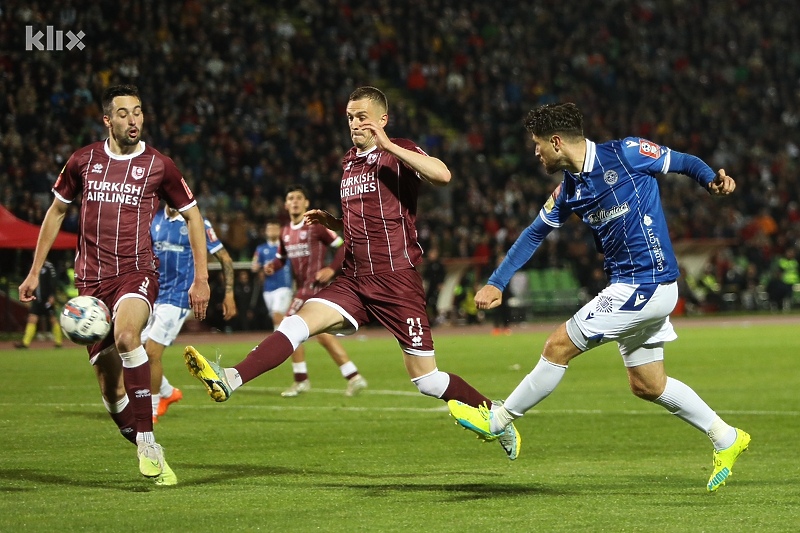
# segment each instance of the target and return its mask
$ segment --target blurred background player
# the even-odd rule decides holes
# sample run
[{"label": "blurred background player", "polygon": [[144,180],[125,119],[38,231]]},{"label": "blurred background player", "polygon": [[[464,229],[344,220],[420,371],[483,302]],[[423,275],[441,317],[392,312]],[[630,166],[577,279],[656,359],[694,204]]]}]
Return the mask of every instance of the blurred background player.
[{"label": "blurred background player", "polygon": [[279,254],[281,233],[281,224],[276,220],[271,220],[266,223],[265,230],[266,242],[257,246],[252,260],[251,271],[259,276],[263,281],[263,299],[273,325],[274,330],[286,314],[292,301],[293,289],[292,285],[293,281],[290,261],[286,261],[282,268],[267,276],[264,271],[264,266],[275,258]]},{"label": "blurred background player", "polygon": [[108,86],[101,98],[104,124],[109,138],[85,146],[72,154],[53,186],[54,199],[41,226],[31,269],[19,288],[20,301],[34,301],[41,270],[71,203],[80,199],[80,228],[75,264],[76,286],[80,294],[93,296],[103,301],[112,312],[112,327],[106,339],[86,348],[100,386],[104,405],[124,437],[136,445],[140,473],[161,485],[175,485],[178,479],[165,460],[163,448],[155,441],[150,396],[150,364],[141,340],[141,333],[147,322],[158,291],[158,279],[150,232],[151,223],[159,205],[159,198],[178,208],[186,220],[190,243],[195,255],[195,280],[187,293],[196,318],[205,318],[210,292],[205,254],[203,219],[192,193],[173,161],[141,140],[144,117],[138,89],[131,85]]},{"label": "blurred background player", "polygon": [[[191,310],[189,303],[188,290],[194,279],[194,260],[185,219],[176,209],[167,206],[156,213],[150,231],[153,242],[153,249],[159,261],[159,292],[147,325],[141,335],[150,364],[151,372],[151,393],[154,423],[167,412],[169,405],[182,399],[182,392],[170,384],[163,372],[162,356],[165,349],[175,340]],[[225,320],[229,320],[238,314],[234,297],[234,271],[232,259],[219,240],[210,222],[204,218],[206,248],[221,264],[224,278],[225,294],[223,302],[223,315]]]},{"label": "blurred background player", "polygon": [[40,283],[35,292],[35,299],[31,302],[25,330],[22,341],[13,345],[19,349],[27,349],[36,335],[39,325],[40,319],[44,319],[50,324],[55,348],[62,348],[62,332],[59,323],[56,302],[56,294],[58,286],[56,270],[51,262],[45,261],[40,272]]},{"label": "blurred background player", "polygon": [[[297,289],[287,314],[294,315],[306,301],[330,283],[340,269],[344,255],[343,240],[334,232],[320,225],[307,227],[302,216],[308,210],[309,204],[307,191],[302,186],[292,186],[287,190],[285,206],[290,216],[290,223],[284,226],[281,234],[279,251],[275,258],[264,265],[264,273],[268,276],[284,267],[284,263],[287,259],[291,265]],[[367,381],[360,375],[356,366],[349,358],[343,346],[332,334],[321,333],[315,337],[329,354],[338,367],[343,378],[347,380],[345,396],[354,396],[368,386]],[[294,380],[291,386],[280,395],[284,397],[294,397],[311,389],[305,357],[304,345],[299,345],[292,355],[292,367]],[[328,248],[336,249],[334,257],[329,264],[325,265]]]}]

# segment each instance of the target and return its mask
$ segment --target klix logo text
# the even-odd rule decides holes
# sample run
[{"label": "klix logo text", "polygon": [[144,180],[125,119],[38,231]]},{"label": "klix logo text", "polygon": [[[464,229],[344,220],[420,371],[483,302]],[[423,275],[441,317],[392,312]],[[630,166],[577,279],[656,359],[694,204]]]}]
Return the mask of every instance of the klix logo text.
[{"label": "klix logo text", "polygon": [[[40,30],[35,33],[33,26],[28,25],[24,28],[26,32],[25,43],[26,52],[35,49],[39,50],[56,51],[71,50],[75,48],[82,50],[85,48],[85,44],[81,41],[85,34],[82,30],[75,33],[71,31],[54,30],[53,26],[46,26],[45,33]],[[68,40],[65,45],[64,36]]]}]

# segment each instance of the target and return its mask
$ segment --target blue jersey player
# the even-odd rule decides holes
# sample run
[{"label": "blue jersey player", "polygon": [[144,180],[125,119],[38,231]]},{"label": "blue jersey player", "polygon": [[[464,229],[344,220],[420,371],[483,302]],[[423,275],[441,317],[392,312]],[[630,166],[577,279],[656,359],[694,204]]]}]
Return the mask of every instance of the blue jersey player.
[{"label": "blue jersey player", "polygon": [[536,146],[536,155],[549,175],[562,170],[563,178],[530,226],[524,230],[487,283],[474,297],[478,308],[489,309],[500,305],[503,291],[514,273],[528,261],[546,236],[575,213],[589,226],[602,253],[610,284],[547,338],[538,364],[501,405],[481,410],[451,401],[448,406],[459,423],[491,441],[504,434],[506,426],[548,396],[560,382],[571,359],[606,342],[616,341],[628,374],[630,388],[637,397],[656,403],[710,437],[715,449],[713,470],[706,489],[716,491],[730,475],[736,458],[749,446],[750,435],[725,423],[688,385],[666,375],[663,363],[664,344],[677,338],[668,317],[677,302],[678,265],[671,245],[656,178],[657,174],[676,173],[687,175],[712,194],[726,195],[734,191],[735,182],[721,170],[717,173],[697,157],[675,151],[641,138],[632,137],[597,144],[583,137],[582,114],[573,103],[545,105],[531,111],[524,123]]},{"label": "blue jersey player", "polygon": [[265,274],[264,269],[279,254],[282,226],[277,220],[271,220],[266,223],[265,230],[266,242],[257,247],[253,256],[251,270],[263,278],[263,298],[267,309],[271,316],[274,329],[278,326],[286,314],[293,299],[293,282],[291,264],[288,260],[282,268],[270,275]]},{"label": "blue jersey player", "polygon": [[[155,254],[159,261],[159,292],[147,325],[141,335],[151,365],[151,392],[154,423],[165,414],[170,404],[182,399],[182,392],[172,386],[163,374],[162,357],[165,348],[173,342],[179,333],[191,309],[188,297],[188,289],[194,280],[193,255],[189,245],[187,224],[178,211],[168,206],[156,213],[151,226],[151,235]],[[234,273],[232,259],[218,239],[210,222],[204,218],[207,251],[221,263],[225,282],[225,297],[223,303],[223,316],[226,321],[232,318],[237,314],[233,291]]]}]

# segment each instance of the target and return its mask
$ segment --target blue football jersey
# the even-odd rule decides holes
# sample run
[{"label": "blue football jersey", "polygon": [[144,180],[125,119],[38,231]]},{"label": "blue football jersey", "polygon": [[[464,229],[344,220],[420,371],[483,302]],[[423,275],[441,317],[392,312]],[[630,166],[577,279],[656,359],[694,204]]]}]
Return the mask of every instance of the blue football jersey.
[{"label": "blue football jersey", "polygon": [[522,267],[550,231],[563,225],[574,212],[591,228],[600,252],[604,254],[604,268],[611,282],[637,284],[671,282],[678,278],[679,272],[661,202],[656,175],[661,173],[676,172],[688,175],[706,187],[716,174],[704,163],[696,157],[663,147],[645,139],[629,137],[599,144],[586,140],[586,155],[582,171],[577,175],[565,170],[563,180],[548,199],[533,224],[527,228],[512,247],[503,263],[493,274],[488,283],[501,289],[505,287],[515,271]]},{"label": "blue football jersey", "polygon": [[[292,288],[292,273],[290,261],[287,259],[283,267],[270,276],[265,276],[263,287],[263,291],[267,292],[286,287]],[[273,260],[279,252],[280,247],[280,243],[271,244],[267,242],[258,246],[254,254],[253,261],[260,267]]]},{"label": "blue football jersey", "polygon": [[[190,308],[188,295],[188,291],[194,279],[194,267],[193,256],[188,235],[188,226],[181,215],[171,219],[166,214],[166,209],[161,209],[156,213],[151,228],[151,234],[154,251],[159,261],[159,292],[156,303],[165,303],[186,309]],[[219,252],[224,246],[218,239],[210,222],[204,218],[207,250],[212,254]]]}]

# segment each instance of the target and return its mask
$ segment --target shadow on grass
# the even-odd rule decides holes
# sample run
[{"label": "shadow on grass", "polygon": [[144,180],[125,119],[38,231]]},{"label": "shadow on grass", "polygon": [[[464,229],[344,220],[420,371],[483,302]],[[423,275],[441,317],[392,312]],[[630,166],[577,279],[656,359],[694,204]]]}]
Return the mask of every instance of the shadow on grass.
[{"label": "shadow on grass", "polygon": [[[442,493],[451,501],[478,500],[503,496],[538,495],[561,495],[569,493],[541,485],[532,485],[485,482],[473,483],[410,483],[402,480],[411,478],[419,480],[427,476],[416,473],[386,473],[378,474],[346,473],[316,469],[252,465],[210,464],[178,464],[175,469],[179,476],[179,485],[170,489],[222,484],[227,485],[238,480],[293,478],[297,480],[319,480],[325,482],[313,482],[314,487],[339,490],[346,488],[363,492],[366,497],[385,497],[399,492]],[[165,488],[153,486],[152,481],[139,477],[133,470],[131,480],[115,480],[112,475],[105,477],[71,477],[28,468],[0,469],[0,481],[15,482],[15,486],[0,487],[0,494],[22,493],[38,490],[47,485],[133,492],[148,492]],[[426,477],[452,476],[456,478],[475,478],[475,472],[436,472]],[[198,477],[191,476],[191,471],[203,473]],[[348,482],[348,479],[358,479],[358,482]],[[397,483],[386,482],[397,478]],[[484,474],[488,478],[495,478],[490,474]]]}]

